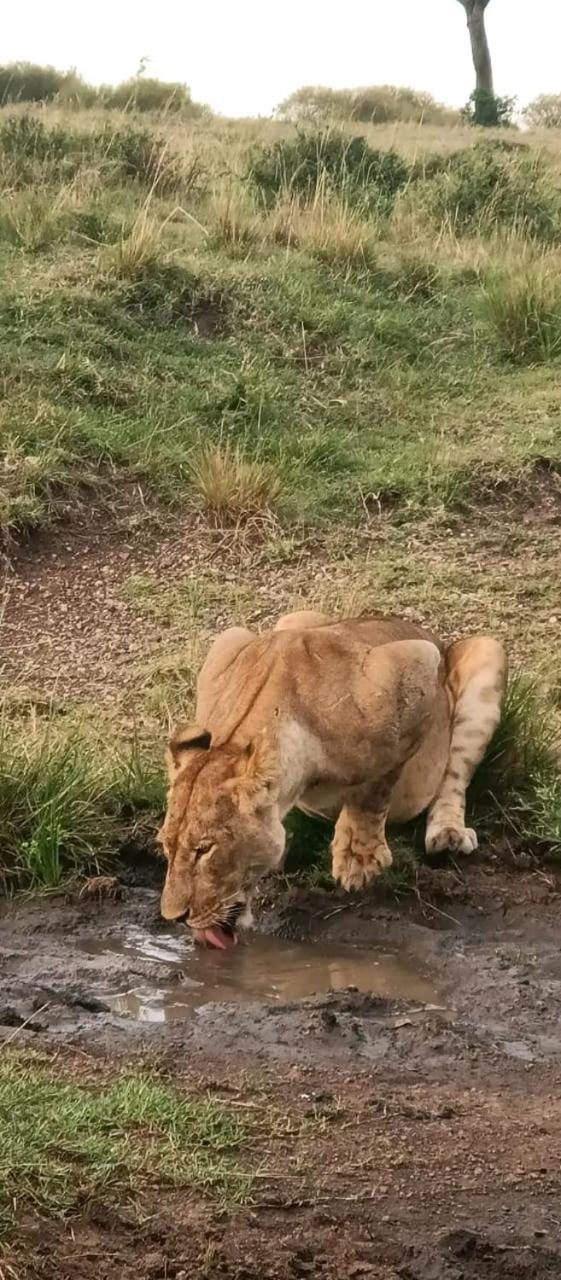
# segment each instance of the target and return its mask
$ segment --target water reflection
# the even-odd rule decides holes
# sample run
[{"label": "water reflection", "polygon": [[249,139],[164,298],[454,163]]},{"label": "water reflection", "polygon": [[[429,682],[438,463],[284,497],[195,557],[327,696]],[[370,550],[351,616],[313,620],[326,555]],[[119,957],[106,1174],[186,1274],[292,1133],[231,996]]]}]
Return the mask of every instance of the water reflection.
[{"label": "water reflection", "polygon": [[129,929],[121,938],[92,938],[82,945],[91,953],[120,952],[142,960],[160,961],[168,967],[169,975],[116,992],[103,993],[103,998],[115,1012],[148,1022],[162,1022],[186,1019],[198,1007],[212,1002],[243,1003],[252,1001],[289,1002],[350,987],[382,997],[407,999],[427,1003],[437,1002],[438,994],[429,976],[410,957],[346,945],[288,942],[269,936],[252,934],[234,950],[226,953],[195,947],[186,935],[179,932],[155,935],[140,929]]}]

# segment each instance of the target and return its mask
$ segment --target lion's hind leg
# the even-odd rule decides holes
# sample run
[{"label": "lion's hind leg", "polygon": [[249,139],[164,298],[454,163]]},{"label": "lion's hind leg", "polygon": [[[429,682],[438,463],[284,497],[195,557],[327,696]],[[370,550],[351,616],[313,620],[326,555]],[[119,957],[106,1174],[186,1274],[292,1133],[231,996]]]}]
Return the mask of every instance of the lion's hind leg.
[{"label": "lion's hind leg", "polygon": [[474,830],[465,826],[466,790],[499,722],[507,677],[507,663],[505,651],[500,642],[486,636],[478,636],[453,644],[447,653],[448,683],[453,699],[453,720],[448,763],[438,792],[428,811],[425,845],[428,854],[448,849],[468,854],[477,848],[477,837]]}]

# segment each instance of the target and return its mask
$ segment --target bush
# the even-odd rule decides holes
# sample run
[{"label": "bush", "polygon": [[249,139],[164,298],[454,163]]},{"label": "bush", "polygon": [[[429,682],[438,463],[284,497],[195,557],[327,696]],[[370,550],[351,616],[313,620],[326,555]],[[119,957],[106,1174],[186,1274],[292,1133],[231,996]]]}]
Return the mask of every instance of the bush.
[{"label": "bush", "polygon": [[561,94],[542,94],[525,107],[524,116],[526,121],[531,127],[561,128]]},{"label": "bush", "polygon": [[28,116],[9,116],[0,121],[0,170],[4,187],[18,188],[37,185],[38,181],[65,181],[73,178],[91,151],[92,144],[91,135],[78,135],[57,125],[49,130],[40,119]]},{"label": "bush", "polygon": [[170,152],[166,139],[147,130],[140,130],[128,125],[120,129],[112,130],[108,128],[92,136],[94,150],[115,164],[117,176],[143,183],[157,189],[159,193],[176,189],[181,184],[182,172],[179,158]]},{"label": "bush", "polygon": [[59,99],[81,107],[100,105],[104,107],[138,111],[162,110],[179,112],[192,118],[198,118],[208,113],[208,108],[193,101],[188,86],[178,82],[168,82],[142,76],[134,77],[115,86],[108,85],[97,88],[84,81],[74,70],[63,72],[51,66],[43,66],[26,62],[18,62],[0,66],[0,104],[23,102],[43,103]]},{"label": "bush", "polygon": [[517,98],[508,96],[498,97],[486,90],[474,90],[465,106],[460,113],[466,122],[474,126],[491,127],[508,127],[513,125],[513,116]]},{"label": "bush", "polygon": [[441,224],[448,224],[457,233],[471,233],[505,226],[547,243],[558,241],[561,231],[561,198],[552,181],[548,167],[541,155],[515,143],[482,141],[447,158],[438,158],[425,166],[425,177],[411,186],[410,199],[415,205],[423,207],[431,218]]},{"label": "bush", "polygon": [[82,92],[85,98],[90,93],[95,93],[74,71],[62,72],[51,66],[43,66],[26,62],[19,62],[0,66],[0,104],[19,102],[47,102],[59,97],[68,98],[74,96],[78,97]]},{"label": "bush", "polygon": [[544,362],[561,353],[561,281],[545,261],[523,265],[518,271],[512,269],[491,274],[486,283],[483,296],[483,313],[492,326],[504,354],[511,359],[518,361]]},{"label": "bush", "polygon": [[338,133],[326,132],[300,133],[294,138],[280,140],[270,147],[261,147],[253,153],[246,177],[267,204],[271,205],[279,194],[287,191],[308,200],[326,188],[334,191],[350,200],[358,199],[368,207],[377,203],[391,204],[396,194],[408,181],[410,174],[409,166],[393,150],[385,151],[370,148],[365,139],[360,136],[349,138]]},{"label": "bush", "polygon": [[23,186],[36,183],[38,163],[45,170],[43,176],[51,180],[71,179],[83,164],[95,163],[104,169],[106,179],[139,181],[162,192],[175,189],[181,184],[183,173],[178,157],[170,153],[166,139],[147,130],[140,130],[127,125],[119,129],[106,128],[90,133],[78,132],[56,125],[49,129],[40,119],[28,116],[12,116],[0,121],[0,166],[7,170],[10,185]]},{"label": "bush", "polygon": [[48,129],[42,121],[32,116],[8,116],[0,122],[0,151],[3,155],[14,159],[37,160],[42,161],[50,159],[57,160],[67,155],[71,148],[75,151],[75,136],[58,126]]},{"label": "bush", "polygon": [[178,82],[166,82],[158,79],[139,76],[113,86],[102,86],[98,92],[98,100],[105,108],[138,111],[164,110],[168,112],[180,112],[193,118],[202,116],[208,110],[200,104],[193,102],[190,92],[187,86]]},{"label": "bush", "polygon": [[434,124],[453,124],[459,122],[459,113],[443,106],[435,101],[430,94],[404,87],[390,86],[374,86],[363,88],[337,90],[320,86],[304,86],[292,94],[275,110],[278,118],[299,123],[320,123],[324,121],[355,121],[379,124],[396,121],[411,121]]}]

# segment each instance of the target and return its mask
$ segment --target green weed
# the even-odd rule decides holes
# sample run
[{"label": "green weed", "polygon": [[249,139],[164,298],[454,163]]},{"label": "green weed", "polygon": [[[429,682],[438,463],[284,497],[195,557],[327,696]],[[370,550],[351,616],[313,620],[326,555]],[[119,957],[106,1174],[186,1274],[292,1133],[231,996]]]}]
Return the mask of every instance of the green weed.
[{"label": "green weed", "polygon": [[106,125],[97,130],[83,131],[57,124],[49,128],[41,119],[30,115],[6,116],[0,120],[0,169],[10,186],[36,186],[39,173],[45,182],[70,181],[83,169],[96,167],[106,183],[134,181],[162,194],[175,191],[182,185],[183,171],[179,157],[170,148],[166,138],[147,129],[126,125],[117,128]]}]

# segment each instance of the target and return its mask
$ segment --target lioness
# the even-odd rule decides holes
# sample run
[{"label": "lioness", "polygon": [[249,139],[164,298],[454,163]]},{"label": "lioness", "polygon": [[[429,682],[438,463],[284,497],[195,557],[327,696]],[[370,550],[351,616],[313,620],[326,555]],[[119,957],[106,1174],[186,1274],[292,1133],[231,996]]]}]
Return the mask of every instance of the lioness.
[{"label": "lioness", "polygon": [[215,639],[198,678],[196,726],[178,726],[169,740],[168,759],[170,782],[166,817],[159,836],[169,863],[160,906],[165,919],[188,922],[197,939],[224,950],[236,941],[236,925],[251,922],[250,901],[257,879],[281,865],[286,842],[282,818],[292,806],[336,820],[332,845],[333,876],[347,890],[359,889],[393,861],[385,836],[386,821],[402,823],[427,810],[426,848],[429,853],[447,849],[469,854],[478,846],[475,832],[465,826],[465,792],[499,720],[506,681],[506,656],[499,641],[477,636],[447,646],[419,626],[397,618],[332,621],[320,613],[302,612],[284,616],[273,631],[259,636],[243,628],[232,628]]}]

